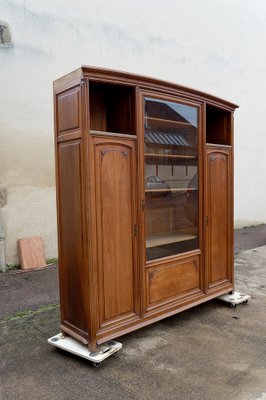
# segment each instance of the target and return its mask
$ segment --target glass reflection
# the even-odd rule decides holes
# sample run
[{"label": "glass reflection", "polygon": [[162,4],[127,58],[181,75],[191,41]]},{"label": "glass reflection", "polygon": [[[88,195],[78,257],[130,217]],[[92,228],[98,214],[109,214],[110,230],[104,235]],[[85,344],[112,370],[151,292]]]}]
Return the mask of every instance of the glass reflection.
[{"label": "glass reflection", "polygon": [[197,108],[176,103],[153,99],[145,98],[145,185],[146,211],[145,229],[146,233],[146,256],[148,260],[169,256],[198,248],[198,112]]}]

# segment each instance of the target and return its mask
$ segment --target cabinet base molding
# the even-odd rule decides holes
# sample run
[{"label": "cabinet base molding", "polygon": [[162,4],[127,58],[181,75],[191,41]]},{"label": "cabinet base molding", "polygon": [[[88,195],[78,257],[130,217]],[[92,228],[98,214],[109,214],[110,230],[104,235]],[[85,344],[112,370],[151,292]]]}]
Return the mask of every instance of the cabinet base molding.
[{"label": "cabinet base molding", "polygon": [[[88,340],[85,338],[89,335],[87,333],[77,329],[76,327],[64,321],[64,324],[62,323],[60,326],[62,332],[66,334],[71,336],[80,342],[86,345],[88,344]],[[66,323],[68,326],[65,325]]]},{"label": "cabinet base molding", "polygon": [[228,293],[233,290],[232,285],[227,285],[222,288],[217,289],[211,293],[205,294],[202,292],[199,293],[191,299],[181,303],[172,305],[167,310],[165,309],[151,313],[151,312],[146,313],[143,318],[137,320],[130,324],[114,328],[104,332],[99,331],[97,334],[97,344],[99,345],[117,337],[124,335],[159,321],[166,318],[174,315],[198,305]]}]

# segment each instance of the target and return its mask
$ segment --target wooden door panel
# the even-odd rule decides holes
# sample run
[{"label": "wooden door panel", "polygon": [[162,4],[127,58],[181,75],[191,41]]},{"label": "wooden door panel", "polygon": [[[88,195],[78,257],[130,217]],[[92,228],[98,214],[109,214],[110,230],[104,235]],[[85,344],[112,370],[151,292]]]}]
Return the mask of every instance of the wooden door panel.
[{"label": "wooden door panel", "polygon": [[206,230],[207,238],[208,283],[209,288],[232,280],[232,276],[231,255],[232,247],[230,242],[232,225],[230,207],[232,206],[231,201],[231,175],[230,171],[231,167],[231,148],[224,149],[207,149],[207,190],[206,195],[207,199],[207,226]]},{"label": "wooden door panel", "polygon": [[57,120],[58,130],[58,136],[64,135],[74,131],[80,131],[81,127],[80,116],[80,84],[68,90],[61,93],[57,96],[57,100],[58,116]]},{"label": "wooden door panel", "polygon": [[96,202],[97,212],[97,235],[98,249],[99,283],[100,325],[107,321],[120,317],[123,318],[135,314],[136,310],[135,283],[136,274],[135,265],[136,258],[134,252],[134,224],[136,223],[135,210],[135,157],[134,142],[120,142],[114,140],[110,142],[98,141],[96,138],[95,153]]},{"label": "wooden door panel", "polygon": [[84,306],[85,300],[84,282],[82,278],[84,271],[84,264],[82,240],[82,202],[81,183],[82,179],[81,160],[81,144],[79,140],[59,144],[58,150],[58,169],[59,173],[58,188],[58,195],[60,230],[60,240],[59,244],[60,256],[60,267],[59,271],[60,283],[61,304],[62,322],[78,328],[83,332],[87,331],[86,310]]},{"label": "wooden door panel", "polygon": [[148,306],[154,303],[160,302],[184,294],[189,291],[195,290],[199,290],[199,257],[195,255],[195,257],[164,265],[148,268],[147,269],[147,302]]}]

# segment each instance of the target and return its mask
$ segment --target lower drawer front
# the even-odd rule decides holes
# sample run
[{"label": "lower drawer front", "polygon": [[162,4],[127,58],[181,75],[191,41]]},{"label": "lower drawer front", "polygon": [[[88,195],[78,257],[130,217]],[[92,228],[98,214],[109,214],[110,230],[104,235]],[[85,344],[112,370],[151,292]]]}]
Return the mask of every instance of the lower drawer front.
[{"label": "lower drawer front", "polygon": [[147,269],[147,297],[148,305],[152,304],[183,293],[184,292],[194,289],[199,288],[199,257],[194,257],[180,262],[165,266],[153,267]]}]

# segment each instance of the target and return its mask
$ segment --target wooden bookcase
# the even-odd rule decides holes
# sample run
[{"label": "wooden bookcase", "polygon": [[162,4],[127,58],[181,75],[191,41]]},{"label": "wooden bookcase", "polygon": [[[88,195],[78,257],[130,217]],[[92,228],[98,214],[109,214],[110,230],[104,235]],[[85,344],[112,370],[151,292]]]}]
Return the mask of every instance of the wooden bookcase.
[{"label": "wooden bookcase", "polygon": [[170,83],[132,74],[84,66],[54,82],[55,141],[58,223],[61,330],[88,345],[90,351],[96,351],[97,345],[189,308],[233,290],[233,115],[236,105],[207,94]]}]

